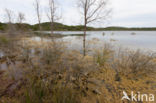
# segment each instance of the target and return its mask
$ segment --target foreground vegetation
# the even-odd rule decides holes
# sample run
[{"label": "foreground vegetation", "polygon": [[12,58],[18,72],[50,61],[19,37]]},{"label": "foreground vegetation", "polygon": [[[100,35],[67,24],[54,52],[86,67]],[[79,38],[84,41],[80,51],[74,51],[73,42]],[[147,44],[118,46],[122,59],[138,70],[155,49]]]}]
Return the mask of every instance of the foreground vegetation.
[{"label": "foreground vegetation", "polygon": [[102,49],[93,49],[91,55],[84,56],[77,51],[73,50],[69,50],[66,48],[67,44],[65,42],[52,39],[52,41],[46,41],[36,42],[27,37],[23,37],[17,38],[20,36],[9,37],[11,36],[1,35],[0,38],[0,51],[4,51],[4,56],[0,58],[0,103],[129,103],[129,101],[121,101],[122,96],[123,96],[122,92],[125,91],[129,93],[132,91],[144,93],[152,93],[156,95],[156,77],[155,73],[156,65],[156,56],[152,53],[143,53],[140,51],[135,51],[137,52],[122,49],[117,52],[114,51],[110,45],[104,45]]}]

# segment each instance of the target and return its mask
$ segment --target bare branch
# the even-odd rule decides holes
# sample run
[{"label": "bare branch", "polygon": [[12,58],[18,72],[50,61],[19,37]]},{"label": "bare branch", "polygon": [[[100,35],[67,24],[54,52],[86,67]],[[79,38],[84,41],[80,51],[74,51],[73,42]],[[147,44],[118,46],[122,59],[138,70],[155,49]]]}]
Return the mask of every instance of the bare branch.
[{"label": "bare branch", "polygon": [[54,28],[54,22],[60,19],[62,18],[59,16],[58,15],[58,10],[57,12],[58,8],[56,5],[56,4],[55,0],[49,0],[49,4],[47,16],[51,24],[51,34],[53,34]]},{"label": "bare branch", "polygon": [[86,49],[85,51],[86,47],[86,42],[85,44],[86,40],[86,37],[87,25],[90,23],[101,20],[105,20],[108,16],[110,12],[111,11],[107,9],[108,0],[79,0],[78,3],[79,8],[82,10],[82,15],[84,18],[83,17],[84,21],[84,37],[83,42],[84,54],[85,57],[86,53]]},{"label": "bare branch", "polygon": [[14,12],[8,9],[5,9],[6,15],[7,20],[8,19],[7,23],[8,21],[7,27],[7,31],[9,36],[14,37],[16,33],[16,29],[14,25],[13,26],[14,19],[15,15],[14,17]]},{"label": "bare branch", "polygon": [[41,19],[40,6],[40,1],[39,0],[35,0],[35,1],[34,5],[37,16],[39,25],[39,29],[41,30]]},{"label": "bare branch", "polygon": [[19,12],[18,15],[18,23],[22,24],[25,19],[25,15],[21,12]]},{"label": "bare branch", "polygon": [[12,23],[13,21],[13,11],[9,10],[10,9],[5,9],[7,20],[8,18],[8,23]]}]

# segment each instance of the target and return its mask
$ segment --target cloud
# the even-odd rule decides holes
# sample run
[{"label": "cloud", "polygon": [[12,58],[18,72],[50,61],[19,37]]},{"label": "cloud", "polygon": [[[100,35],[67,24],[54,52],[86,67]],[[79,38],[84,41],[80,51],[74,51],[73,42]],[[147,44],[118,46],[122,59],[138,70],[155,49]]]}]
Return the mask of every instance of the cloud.
[{"label": "cloud", "polygon": [[[156,13],[156,8],[155,3],[156,5],[156,0],[110,0],[110,6],[113,10],[112,15],[112,17],[108,26],[121,26],[134,27],[132,26],[138,27],[136,26],[143,27],[152,27],[156,26],[155,20],[156,16],[155,11]],[[27,22],[32,24],[37,23],[37,19],[35,13],[33,5],[34,0],[0,0],[0,21],[4,21],[6,20],[4,16],[5,12],[4,11],[5,8],[11,9],[12,10],[16,12],[14,13],[21,12],[25,13],[27,19],[26,23]],[[77,7],[76,4],[77,0],[57,0],[57,2],[60,6],[62,13],[62,15],[63,19],[59,22],[70,25],[77,25],[82,24],[82,20]],[[49,0],[41,0],[42,10],[42,17],[43,17],[42,21],[47,21],[47,18],[45,12],[45,8],[47,7],[48,1]],[[98,25],[93,25],[96,26],[100,26]]]},{"label": "cloud", "polygon": [[151,26],[152,27],[156,26],[156,24],[153,23],[154,19],[155,17],[156,19],[156,13],[155,15],[156,9],[156,5],[155,7],[156,1],[154,0],[113,0],[113,16],[112,20],[111,25],[124,26],[135,27],[139,26],[140,27],[146,26],[147,27]]}]

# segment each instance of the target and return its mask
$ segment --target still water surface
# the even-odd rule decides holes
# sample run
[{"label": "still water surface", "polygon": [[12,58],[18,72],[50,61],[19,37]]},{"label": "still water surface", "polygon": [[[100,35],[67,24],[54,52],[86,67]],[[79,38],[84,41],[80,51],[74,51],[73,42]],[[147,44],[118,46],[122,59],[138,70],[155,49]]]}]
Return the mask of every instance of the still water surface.
[{"label": "still water surface", "polygon": [[[87,41],[86,46],[90,48],[101,48],[106,43],[108,43],[112,45],[116,48],[120,48],[119,47],[137,50],[140,49],[141,51],[145,51],[156,52],[156,31],[91,31],[87,32],[87,38],[86,36]],[[83,32],[79,31],[56,31],[55,33],[61,34],[66,36],[63,37],[58,39],[65,41],[66,42],[68,42],[68,48],[73,49],[80,50],[82,53],[83,41],[83,36],[78,34],[83,34]],[[32,40],[39,41],[40,43],[41,39],[40,37],[39,37],[33,37]],[[3,64],[1,64],[0,67],[1,69],[6,68],[7,68],[5,63]],[[3,51],[0,51],[0,57],[4,56],[4,55]],[[50,39],[44,39],[42,40],[51,41],[51,39]],[[44,33],[51,33],[46,31],[45,31]]]},{"label": "still water surface", "polygon": [[[87,47],[92,48],[97,47],[101,48],[105,43],[109,43],[115,47],[120,47],[135,50],[141,49],[139,50],[144,51],[156,52],[156,31],[89,31],[88,30],[86,39],[87,43],[86,42]],[[82,50],[83,44],[83,36],[79,34],[83,34],[83,32],[81,31],[55,31],[56,34],[61,34],[66,36],[63,37],[59,39],[68,42],[68,48],[70,48],[78,50]],[[39,37],[33,37],[32,40],[39,41],[41,41],[41,38]],[[0,51],[0,57],[2,57],[4,55],[2,51]],[[48,31],[44,31],[44,33],[51,33]],[[47,41],[49,40],[50,42],[50,39],[43,39]],[[96,43],[93,43],[94,42]]]},{"label": "still water surface", "polygon": [[[156,31],[89,31],[87,32],[87,36],[86,38],[88,41],[93,40],[93,41],[96,40],[99,42],[94,46],[99,46],[103,45],[104,42],[110,43],[115,46],[120,46],[125,48],[134,49],[136,50],[139,49],[146,51],[151,51],[156,52]],[[78,49],[82,47],[82,43],[83,37],[78,34],[83,34],[83,32],[81,31],[55,31],[55,33],[66,35],[68,36],[63,37],[63,40],[72,42],[71,43],[70,47],[76,48]],[[51,32],[45,31],[45,33],[49,33]]]}]

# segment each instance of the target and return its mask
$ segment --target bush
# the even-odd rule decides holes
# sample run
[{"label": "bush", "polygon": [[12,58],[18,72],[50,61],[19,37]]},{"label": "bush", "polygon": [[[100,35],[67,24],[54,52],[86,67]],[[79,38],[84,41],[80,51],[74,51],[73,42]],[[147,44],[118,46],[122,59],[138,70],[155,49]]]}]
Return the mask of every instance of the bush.
[{"label": "bush", "polygon": [[111,45],[107,44],[105,44],[103,48],[99,50],[99,49],[95,51],[94,56],[94,58],[98,65],[99,64],[101,66],[105,66],[113,55],[114,51],[112,49]]},{"label": "bush", "polygon": [[[114,52],[110,46],[106,44],[102,50],[97,50],[93,55],[82,57],[84,56],[78,52],[80,51],[74,51],[66,49],[64,42],[57,41],[41,41],[39,46],[36,42],[24,42],[24,46],[20,47],[16,59],[18,58],[19,62],[9,66],[10,70],[10,74],[2,78],[4,84],[7,84],[6,91],[2,98],[6,99],[6,101],[0,100],[0,102],[5,103],[11,102],[12,103],[82,103],[112,103],[121,102],[122,92],[124,90],[129,91],[133,90],[145,93],[154,93],[155,89],[156,82],[155,71],[156,64],[155,59],[156,58],[154,54],[146,54],[139,51],[134,52],[125,50],[117,52]],[[14,74],[20,74],[20,77],[15,78],[12,84],[6,83],[9,76]],[[31,49],[33,49],[36,51],[32,54]],[[9,62],[12,61],[8,59],[5,61]],[[16,70],[12,72],[11,70]]]},{"label": "bush", "polygon": [[9,42],[8,38],[4,36],[0,36],[0,45],[6,44],[5,45]]},{"label": "bush", "polygon": [[144,76],[146,75],[150,75],[150,73],[154,73],[155,71],[156,63],[154,62],[154,58],[156,58],[156,55],[152,53],[142,53],[138,50],[139,51],[129,51],[123,50],[125,51],[120,51],[117,56],[114,56],[114,58],[112,62],[112,68],[114,68],[119,74],[127,76],[131,74],[135,76],[136,77],[140,77],[144,75]]}]

